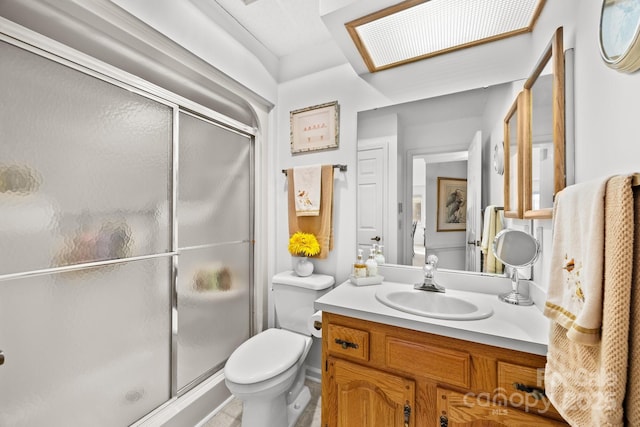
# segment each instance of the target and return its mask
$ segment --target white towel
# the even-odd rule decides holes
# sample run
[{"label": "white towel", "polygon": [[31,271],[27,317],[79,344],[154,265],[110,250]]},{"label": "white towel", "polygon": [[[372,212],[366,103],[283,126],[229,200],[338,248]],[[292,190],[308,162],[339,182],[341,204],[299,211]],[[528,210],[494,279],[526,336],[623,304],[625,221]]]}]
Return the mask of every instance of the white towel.
[{"label": "white towel", "polygon": [[548,293],[544,314],[567,330],[567,337],[574,342],[590,345],[599,344],[602,321],[603,292],[604,220],[604,201],[607,178],[575,185],[567,187],[557,194],[554,207],[553,226],[554,233],[551,252]]},{"label": "white towel", "polygon": [[490,205],[485,209],[482,239],[481,242],[481,250],[484,255],[484,272],[491,273],[502,273],[503,269],[502,263],[496,259],[492,249],[493,242],[497,233],[503,229],[504,223],[503,210],[498,210],[496,206]]},{"label": "white towel", "polygon": [[315,166],[297,167],[293,168],[293,175],[295,203],[296,216],[319,216],[321,197],[321,165],[313,165]]}]

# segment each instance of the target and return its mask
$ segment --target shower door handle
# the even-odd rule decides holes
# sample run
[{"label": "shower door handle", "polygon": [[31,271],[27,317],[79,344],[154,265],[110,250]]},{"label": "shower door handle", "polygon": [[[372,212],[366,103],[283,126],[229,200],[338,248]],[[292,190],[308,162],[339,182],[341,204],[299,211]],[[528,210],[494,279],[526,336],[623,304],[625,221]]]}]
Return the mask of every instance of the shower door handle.
[{"label": "shower door handle", "polygon": [[1,349],[0,352],[0,365],[3,365],[5,360],[5,358],[4,354]]}]

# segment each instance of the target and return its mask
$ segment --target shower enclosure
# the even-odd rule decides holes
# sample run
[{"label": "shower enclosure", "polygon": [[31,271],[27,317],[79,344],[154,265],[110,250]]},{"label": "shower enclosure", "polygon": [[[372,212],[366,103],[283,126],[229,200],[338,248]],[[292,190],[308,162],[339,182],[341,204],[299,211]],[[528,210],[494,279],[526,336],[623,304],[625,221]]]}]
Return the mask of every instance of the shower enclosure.
[{"label": "shower enclosure", "polygon": [[4,36],[0,40],[0,240],[0,426],[127,426],[219,371],[232,351],[251,335],[253,242],[253,136],[244,126],[235,127],[200,112],[187,111],[175,100],[92,70]]}]

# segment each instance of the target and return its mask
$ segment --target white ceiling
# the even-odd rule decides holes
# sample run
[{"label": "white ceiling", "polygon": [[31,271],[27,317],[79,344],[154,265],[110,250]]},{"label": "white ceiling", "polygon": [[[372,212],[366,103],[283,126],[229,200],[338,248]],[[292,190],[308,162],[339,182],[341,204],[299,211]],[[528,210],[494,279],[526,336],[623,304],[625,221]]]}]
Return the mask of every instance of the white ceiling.
[{"label": "white ceiling", "polygon": [[320,17],[319,8],[319,0],[207,0],[215,2],[228,13],[258,41],[277,57],[281,58],[295,53],[330,41],[332,37]]}]

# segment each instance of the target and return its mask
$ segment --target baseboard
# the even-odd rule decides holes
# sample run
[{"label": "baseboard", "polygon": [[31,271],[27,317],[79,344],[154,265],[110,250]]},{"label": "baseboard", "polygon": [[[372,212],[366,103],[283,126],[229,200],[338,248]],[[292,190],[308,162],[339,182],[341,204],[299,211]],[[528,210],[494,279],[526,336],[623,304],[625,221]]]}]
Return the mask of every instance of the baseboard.
[{"label": "baseboard", "polygon": [[314,367],[306,366],[306,379],[319,383],[321,382],[322,374],[322,370]]}]

